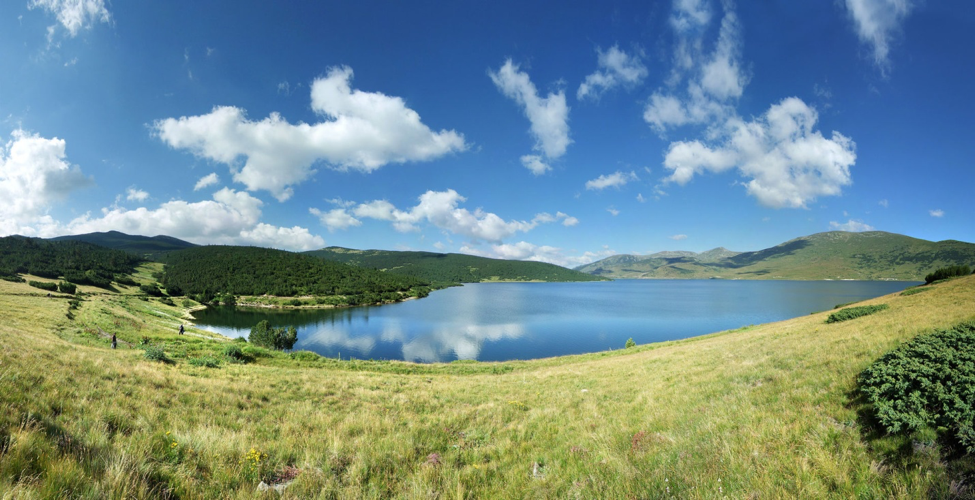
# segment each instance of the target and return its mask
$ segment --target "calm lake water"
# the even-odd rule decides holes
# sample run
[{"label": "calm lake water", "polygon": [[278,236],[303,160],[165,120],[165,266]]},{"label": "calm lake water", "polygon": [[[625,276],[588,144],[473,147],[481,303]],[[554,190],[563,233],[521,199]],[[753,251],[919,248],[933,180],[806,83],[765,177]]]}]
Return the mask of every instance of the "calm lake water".
[{"label": "calm lake water", "polygon": [[465,360],[497,361],[539,358],[622,348],[629,337],[639,344],[679,339],[750,325],[782,320],[829,309],[836,305],[900,291],[916,282],[660,280],[619,280],[610,282],[561,283],[481,283],[435,291],[427,298],[382,306],[319,310],[274,310],[234,308],[213,308],[195,313],[198,326],[231,337],[247,337],[252,326],[265,318],[274,326],[294,325],[298,330],[298,341],[293,349],[313,351],[327,357],[404,360],[422,362]]}]

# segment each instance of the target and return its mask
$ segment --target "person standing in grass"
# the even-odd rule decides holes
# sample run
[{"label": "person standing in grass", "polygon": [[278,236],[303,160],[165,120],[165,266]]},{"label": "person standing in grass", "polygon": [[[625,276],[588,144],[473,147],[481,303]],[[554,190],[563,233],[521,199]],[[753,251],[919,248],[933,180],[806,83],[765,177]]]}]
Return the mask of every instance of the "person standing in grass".
[{"label": "person standing in grass", "polygon": [[182,324],[180,326],[179,324],[178,333],[179,335],[183,335],[184,333],[184,328]]},{"label": "person standing in grass", "polygon": [[117,339],[115,334],[113,333],[111,340],[111,343],[112,349],[116,349],[117,347]]}]

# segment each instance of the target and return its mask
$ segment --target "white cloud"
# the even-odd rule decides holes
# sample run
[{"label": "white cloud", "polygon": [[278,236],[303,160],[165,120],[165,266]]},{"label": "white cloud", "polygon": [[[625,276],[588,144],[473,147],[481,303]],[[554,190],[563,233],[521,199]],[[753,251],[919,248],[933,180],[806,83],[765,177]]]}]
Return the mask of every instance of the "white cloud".
[{"label": "white cloud", "polygon": [[246,193],[224,188],[213,195],[213,199],[192,203],[181,200],[174,200],[161,204],[156,210],[143,207],[131,210],[115,207],[102,209],[101,217],[93,218],[89,213],[77,218],[63,226],[49,228],[49,232],[60,234],[75,234],[115,230],[130,234],[149,235],[166,235],[201,244],[253,245],[298,250],[311,250],[324,246],[324,240],[301,227],[279,227],[260,222],[262,201]]},{"label": "white cloud", "polygon": [[143,190],[137,189],[134,185],[126,189],[126,199],[129,201],[135,201],[142,202],[149,198],[149,193]]},{"label": "white cloud", "polygon": [[536,176],[542,175],[546,172],[551,170],[551,166],[550,166],[544,162],[542,157],[538,155],[525,155],[521,157],[521,161],[524,166]]},{"label": "white cloud", "polygon": [[876,228],[858,220],[850,219],[845,223],[839,223],[832,220],[829,224],[831,229],[840,231],[855,232],[874,231]]},{"label": "white cloud", "polygon": [[597,71],[587,76],[577,91],[577,99],[581,100],[587,97],[598,98],[607,91],[621,85],[631,87],[639,84],[648,74],[648,70],[641,60],[641,54],[630,55],[619,49],[618,45],[614,45],[607,52],[597,48],[598,60],[598,67]]},{"label": "white cloud", "polygon": [[[530,123],[530,131],[536,142],[532,149],[540,152],[548,159],[555,159],[561,157],[572,142],[569,137],[568,114],[570,109],[567,105],[564,92],[550,93],[544,98],[540,97],[535,86],[530,80],[527,73],[520,70],[509,58],[497,72],[489,71],[489,75],[496,87],[507,97],[513,100],[524,108],[524,112]],[[530,168],[533,172],[537,170]]]},{"label": "white cloud", "polygon": [[642,193],[638,193],[637,198],[636,196],[637,201],[641,203],[645,203],[646,199],[643,197]]},{"label": "white cloud", "polygon": [[216,173],[212,173],[203,177],[198,180],[194,187],[194,192],[216,184],[219,182],[219,178]]},{"label": "white cloud", "polygon": [[620,211],[616,209],[613,207],[608,207],[606,210],[614,217],[619,215]]},{"label": "white cloud", "polygon": [[347,208],[355,205],[356,203],[353,201],[348,201],[344,200],[340,197],[329,199],[324,200],[329,203],[343,208]]},{"label": "white cloud", "polygon": [[885,208],[888,208],[889,204],[888,200],[887,199],[883,199],[878,202],[879,205]]},{"label": "white cloud", "polygon": [[886,74],[890,67],[889,55],[892,42],[900,30],[905,20],[918,3],[913,0],[844,0],[848,12],[853,21],[856,33],[862,43],[872,46],[874,64],[878,67],[882,74]]},{"label": "white cloud", "polygon": [[598,178],[587,181],[585,185],[587,190],[602,190],[609,187],[619,188],[631,181],[639,180],[635,173],[636,172],[625,173],[618,171],[612,174],[608,174],[600,175]]},{"label": "white cloud", "polygon": [[439,251],[443,251],[446,247],[447,246],[443,243],[439,241],[436,242],[432,244],[432,246]]},{"label": "white cloud", "polygon": [[360,204],[354,207],[343,207],[326,213],[312,208],[312,213],[319,217],[328,228],[344,228],[350,225],[357,225],[363,219],[372,219],[390,222],[397,231],[403,232],[418,231],[421,223],[427,223],[447,232],[464,236],[474,241],[498,242],[519,232],[527,232],[542,224],[560,221],[566,226],[572,226],[579,223],[577,219],[561,212],[554,216],[548,213],[539,213],[531,221],[505,220],[493,213],[486,212],[479,208],[473,211],[458,206],[467,199],[451,189],[445,191],[428,191],[418,198],[418,204],[407,210],[401,210],[387,200],[376,200]]},{"label": "white cloud", "polygon": [[944,216],[944,211],[940,209],[931,209],[933,210],[929,210],[929,215],[933,217],[939,218]]},{"label": "white cloud", "polygon": [[49,225],[54,221],[46,214],[54,203],[62,201],[74,190],[90,185],[92,181],[82,173],[79,167],[70,165],[66,160],[66,142],[61,138],[48,139],[18,129],[11,134],[11,138],[0,150],[0,235],[21,234],[27,236],[37,236],[36,226],[40,224]]},{"label": "white cloud", "polygon": [[[387,164],[431,160],[453,152],[463,151],[468,147],[462,135],[452,130],[433,131],[420,121],[420,116],[401,99],[376,92],[364,92],[350,88],[353,71],[347,67],[330,68],[326,76],[314,80],[311,91],[311,108],[326,120],[313,124],[290,124],[276,112],[261,121],[249,121],[243,109],[227,106],[215,107],[209,114],[159,120],[152,123],[153,133],[172,148],[188,150],[197,156],[229,165],[235,181],[242,183],[250,190],[267,190],[282,202],[293,194],[292,187],[305,181],[315,173],[313,166],[319,161],[339,170],[355,169],[370,172]],[[239,168],[238,161],[243,157],[243,166]]]},{"label": "white cloud", "polygon": [[[696,0],[675,0],[670,21],[676,36],[673,73],[668,80],[667,88],[661,88],[653,93],[644,110],[644,119],[653,129],[662,134],[669,128],[692,124],[708,124],[721,121],[734,114],[734,103],[740,98],[749,79],[741,61],[741,30],[737,16],[731,9],[731,3],[724,3],[725,11],[713,50],[709,53],[704,52],[706,29],[711,20],[710,8],[705,2]],[[687,86],[682,90],[677,87],[683,82]]]},{"label": "white cloud", "polygon": [[748,193],[756,197],[761,204],[775,208],[805,208],[807,203],[821,196],[839,195],[842,187],[852,183],[849,168],[856,162],[855,145],[852,140],[834,131],[830,140],[814,129],[818,118],[816,111],[797,98],[791,97],[771,106],[765,114],[753,121],[747,122],[737,118],[729,120],[721,132],[725,143],[717,147],[712,147],[698,141],[672,143],[665,157],[664,166],[673,172],[666,180],[684,185],[695,175],[708,171],[716,173],[736,167],[741,175],[749,180],[745,184]]},{"label": "white cloud", "polygon": [[[57,20],[68,33],[70,37],[75,37],[82,29],[90,29],[94,23],[100,22],[105,23],[111,23],[111,15],[105,5],[105,0],[31,0],[28,4],[29,9],[41,8],[56,16]],[[48,39],[50,43],[56,29],[56,25],[48,27]]]},{"label": "white cloud", "polygon": [[560,248],[521,241],[517,243],[492,245],[487,249],[482,249],[478,247],[467,245],[461,247],[459,251],[461,253],[491,258],[544,262],[570,268],[584,265],[617,253],[607,248],[597,252],[587,251],[580,255],[574,255],[568,254]]},{"label": "white cloud", "polygon": [[342,208],[337,208],[327,212],[323,212],[316,208],[309,208],[310,213],[318,217],[321,222],[331,233],[338,229],[346,229],[350,227],[361,225],[361,221],[352,216]]},{"label": "white cloud", "polygon": [[681,241],[686,239],[689,237],[685,234],[677,234],[669,237],[671,239],[677,241]]}]

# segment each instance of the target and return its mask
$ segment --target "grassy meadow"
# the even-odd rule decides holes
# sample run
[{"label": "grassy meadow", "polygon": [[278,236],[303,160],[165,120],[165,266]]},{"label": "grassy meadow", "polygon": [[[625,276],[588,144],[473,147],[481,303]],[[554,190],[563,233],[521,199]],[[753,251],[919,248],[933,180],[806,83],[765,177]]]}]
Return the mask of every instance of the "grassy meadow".
[{"label": "grassy meadow", "polygon": [[[894,294],[857,304],[889,306],[872,315],[826,325],[831,311],[689,339],[594,354],[521,362],[418,365],[398,362],[336,361],[308,353],[274,353],[197,330],[188,323],[189,301],[170,305],[136,296],[137,288],[120,287],[119,294],[82,286],[83,298],[72,310],[68,297],[0,280],[0,498],[663,498],[943,498],[964,491],[937,446],[878,432],[856,392],[855,376],[884,353],[919,334],[975,319],[975,275],[928,286],[926,293]],[[144,360],[142,342],[162,347],[170,362]],[[228,345],[240,345],[247,363],[233,363],[223,354]],[[257,491],[259,482],[288,485],[282,493]],[[208,357],[219,360],[219,368],[208,368],[193,361]],[[120,348],[113,350],[102,332],[118,334]],[[187,322],[187,335],[175,335],[180,322]]]}]

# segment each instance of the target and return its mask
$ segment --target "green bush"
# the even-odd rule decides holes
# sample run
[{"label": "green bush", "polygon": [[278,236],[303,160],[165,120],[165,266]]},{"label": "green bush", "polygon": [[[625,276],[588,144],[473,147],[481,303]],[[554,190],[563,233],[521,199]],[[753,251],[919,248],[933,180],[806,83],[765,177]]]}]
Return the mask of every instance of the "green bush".
[{"label": "green bush", "polygon": [[276,328],[271,326],[267,320],[263,320],[256,325],[252,329],[249,336],[249,343],[270,349],[285,350],[293,347],[297,339],[297,332],[294,326]]},{"label": "green bush", "polygon": [[74,295],[76,293],[77,289],[76,285],[65,281],[60,281],[57,286],[58,290],[62,293]]},{"label": "green bush", "polygon": [[637,346],[636,345],[635,341],[631,338],[630,338],[626,341],[625,346],[625,348],[629,348]]},{"label": "green bush", "polygon": [[967,265],[958,265],[954,266],[950,266],[938,269],[932,273],[925,276],[925,283],[931,283],[940,280],[958,276],[965,276],[971,274],[972,272],[971,268]]},{"label": "green bush", "polygon": [[158,300],[163,304],[171,306],[175,306],[176,305],[172,300],[171,298],[167,297],[162,297]]},{"label": "green bush", "polygon": [[146,284],[144,285],[140,285],[139,289],[144,293],[151,296],[159,297],[163,296],[163,293],[156,284]]},{"label": "green bush", "polygon": [[24,278],[18,275],[14,274],[5,274],[0,276],[0,280],[17,283],[23,283],[27,281]]},{"label": "green bush", "polygon": [[44,290],[51,291],[57,291],[58,287],[56,283],[32,281],[27,282],[30,286]]},{"label": "green bush", "polygon": [[829,315],[825,323],[834,323],[853,319],[872,314],[888,309],[888,304],[880,304],[878,305],[860,306],[843,309]]},{"label": "green bush", "polygon": [[306,351],[303,350],[290,353],[290,358],[294,360],[301,361],[318,361],[322,357],[318,354],[310,351]]},{"label": "green bush", "polygon": [[242,361],[246,358],[240,346],[235,343],[228,345],[224,348],[223,353],[227,358],[236,361]]},{"label": "green bush", "polygon": [[924,292],[933,289],[931,288],[912,287],[905,290],[900,293],[901,296],[908,296]]},{"label": "green bush", "polygon": [[151,345],[146,345],[144,353],[144,359],[152,361],[159,361],[167,363],[170,363],[171,361],[166,354],[162,348],[157,346]]},{"label": "green bush", "polygon": [[188,360],[189,364],[195,366],[211,368],[219,368],[220,364],[218,360],[210,356],[205,356],[197,358],[192,358]]},{"label": "green bush", "polygon": [[962,446],[970,454],[975,453],[975,353],[975,321],[948,329],[922,335],[886,354],[861,373],[858,378],[860,390],[872,406],[878,420],[889,433],[937,431],[941,437]]}]

